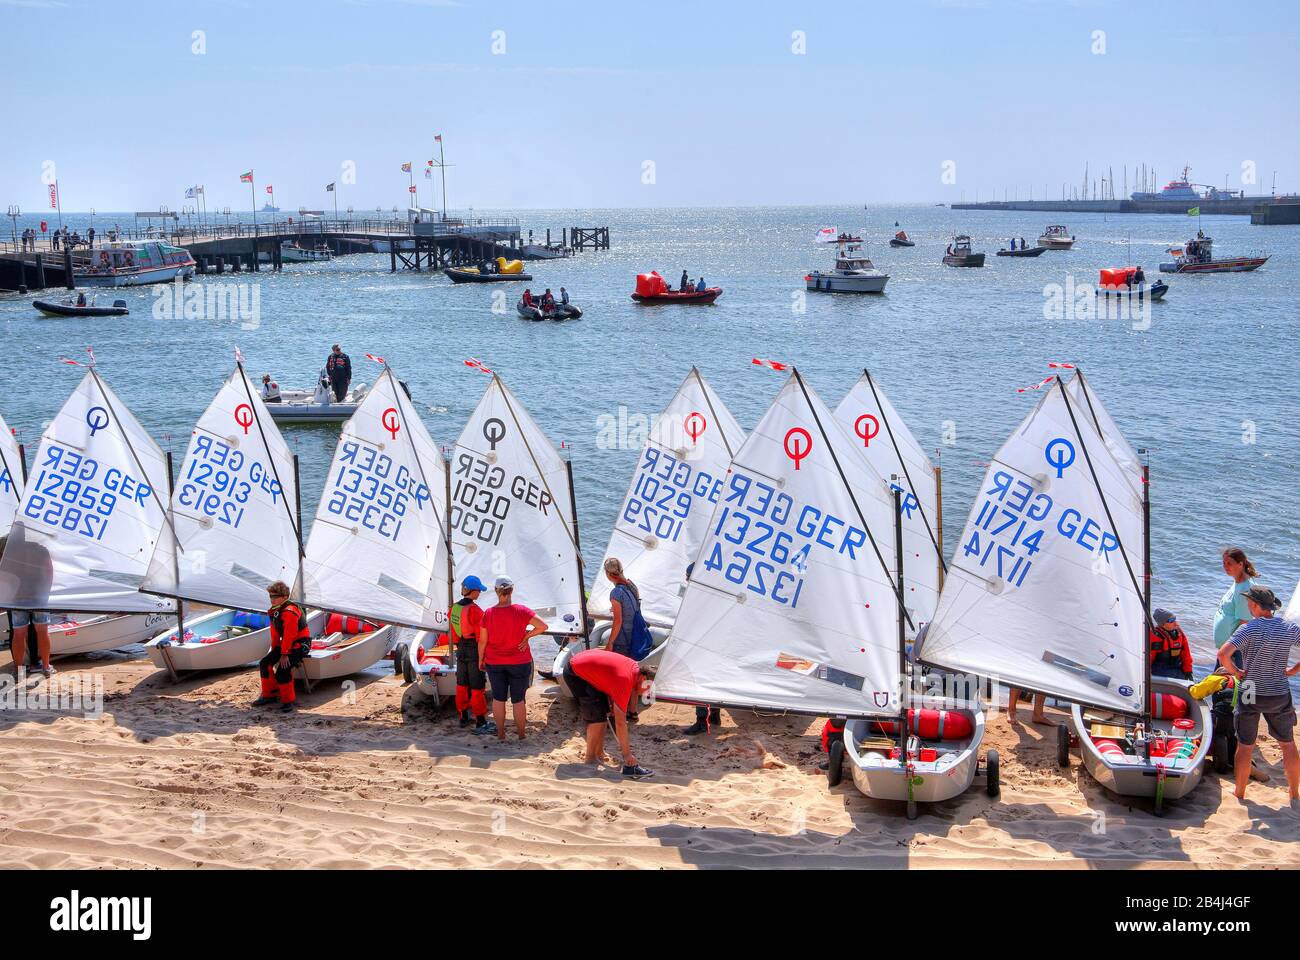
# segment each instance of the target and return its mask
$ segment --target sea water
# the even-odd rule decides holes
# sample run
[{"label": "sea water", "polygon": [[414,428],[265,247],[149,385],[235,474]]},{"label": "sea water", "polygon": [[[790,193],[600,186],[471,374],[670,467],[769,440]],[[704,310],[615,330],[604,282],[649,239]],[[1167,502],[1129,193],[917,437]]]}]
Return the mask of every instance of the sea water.
[{"label": "sea water", "polygon": [[[540,241],[547,227],[609,225],[612,249],[528,265],[533,293],[565,287],[586,316],[568,323],[528,322],[513,310],[523,284],[453,286],[443,275],[389,270],[389,255],[363,254],[271,271],[199,277],[196,282],[257,285],[220,291],[220,303],[259,304],[255,322],[238,310],[166,313],[150,287],[100,292],[101,300],[127,299],[131,316],[100,319],[42,319],[26,297],[0,293],[0,329],[7,357],[0,371],[0,411],[34,455],[42,426],[66,398],[83,371],[57,361],[94,347],[101,374],[179,464],[192,426],[242,351],[254,380],[267,371],[284,387],[311,387],[334,341],[352,356],[355,381],[372,382],[380,370],[363,355],[381,354],[407,383],[434,439],[452,444],[488,380],[462,362],[473,356],[498,373],[573,462],[587,577],[594,577],[648,424],[695,363],[746,429],[757,421],[783,382],[783,375],[751,365],[755,356],[793,363],[832,408],[867,367],[943,472],[945,550],[951,556],[990,458],[1041,394],[1016,392],[1049,376],[1048,361],[1080,364],[1133,446],[1151,451],[1153,604],[1176,611],[1191,637],[1200,668],[1210,664],[1210,621],[1227,583],[1218,559],[1225,544],[1243,546],[1268,584],[1287,599],[1300,579],[1300,390],[1297,360],[1300,226],[1254,227],[1244,217],[1205,217],[1199,222],[1221,255],[1266,249],[1272,258],[1253,275],[1165,276],[1171,291],[1146,317],[1045,319],[1045,305],[1096,279],[1098,268],[1142,263],[1151,282],[1170,248],[1195,235],[1199,221],[1182,216],[955,211],[931,206],[667,210],[479,210],[483,216],[514,215]],[[830,265],[833,248],[812,241],[823,225],[860,234],[889,282],[884,296],[804,293],[804,274]],[[652,268],[675,285],[683,269],[726,291],[714,306],[637,306],[630,298],[636,274]],[[304,512],[310,523],[337,437],[337,427],[288,427],[283,431],[302,462]],[[1020,259],[993,256],[1012,236],[1033,242],[1048,222],[1065,222],[1078,240],[1073,250]],[[945,244],[964,232],[988,255],[984,269],[954,269],[941,264]],[[100,214],[94,220],[100,237],[115,222],[128,227],[130,215]],[[906,229],[918,246],[892,250],[886,242],[896,229]],[[84,233],[90,217],[64,214],[71,228]]]}]

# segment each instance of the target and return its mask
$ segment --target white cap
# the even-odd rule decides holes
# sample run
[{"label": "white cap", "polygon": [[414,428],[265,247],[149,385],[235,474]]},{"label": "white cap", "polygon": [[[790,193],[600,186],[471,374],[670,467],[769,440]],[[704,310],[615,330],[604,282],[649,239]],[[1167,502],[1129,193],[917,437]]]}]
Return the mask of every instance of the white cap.
[{"label": "white cap", "polygon": [[503,590],[512,589],[514,585],[513,580],[507,576],[500,576],[495,579],[494,586],[494,590],[498,591]]}]

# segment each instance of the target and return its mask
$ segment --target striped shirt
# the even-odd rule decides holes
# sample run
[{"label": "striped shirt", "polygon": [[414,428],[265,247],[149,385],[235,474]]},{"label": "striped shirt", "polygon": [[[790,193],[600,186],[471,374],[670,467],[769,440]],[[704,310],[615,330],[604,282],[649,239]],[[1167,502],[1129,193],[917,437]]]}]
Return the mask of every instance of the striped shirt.
[{"label": "striped shirt", "polygon": [[1287,694],[1289,690],[1286,672],[1291,645],[1300,644],[1300,625],[1275,616],[1255,618],[1237,629],[1228,642],[1242,652],[1245,665],[1246,678],[1251,681],[1258,696],[1278,696]]}]

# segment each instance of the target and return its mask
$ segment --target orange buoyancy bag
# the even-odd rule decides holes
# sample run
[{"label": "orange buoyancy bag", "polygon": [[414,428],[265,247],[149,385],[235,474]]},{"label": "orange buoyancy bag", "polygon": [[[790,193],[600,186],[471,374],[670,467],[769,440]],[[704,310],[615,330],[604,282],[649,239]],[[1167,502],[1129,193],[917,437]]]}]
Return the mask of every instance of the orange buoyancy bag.
[{"label": "orange buoyancy bag", "polygon": [[1125,752],[1119,743],[1112,739],[1096,739],[1094,744],[1099,754],[1103,756],[1114,756],[1118,757],[1125,756]]},{"label": "orange buoyancy bag", "polygon": [[664,292],[667,288],[666,281],[655,271],[637,276],[636,291],[641,296],[655,296]]},{"label": "orange buoyancy bag", "polygon": [[1178,719],[1187,716],[1189,706],[1185,698],[1170,694],[1152,693],[1151,698],[1151,714],[1156,719]]},{"label": "orange buoyancy bag", "polygon": [[326,634],[343,633],[354,635],[373,631],[375,628],[373,624],[355,617],[345,616],[336,612],[331,612],[327,620]]},{"label": "orange buoyancy bag", "polygon": [[[911,709],[908,713],[910,732],[924,740],[956,740],[968,738],[972,735],[973,727],[969,718],[964,714],[953,711],[926,709],[919,710]],[[884,733],[898,734],[898,721],[876,721],[873,726],[876,731]]]}]

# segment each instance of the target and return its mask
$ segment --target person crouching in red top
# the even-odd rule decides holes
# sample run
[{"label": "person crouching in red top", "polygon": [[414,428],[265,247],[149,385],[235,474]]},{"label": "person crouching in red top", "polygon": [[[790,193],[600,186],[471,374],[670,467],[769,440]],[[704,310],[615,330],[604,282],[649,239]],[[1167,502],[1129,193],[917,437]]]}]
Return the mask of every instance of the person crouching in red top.
[{"label": "person crouching in red top", "polygon": [[586,763],[598,763],[604,755],[604,737],[607,721],[612,719],[623,757],[622,776],[639,780],[654,776],[652,771],[639,765],[631,750],[627,715],[634,696],[640,694],[645,686],[647,675],[638,662],[622,654],[604,649],[583,650],[572,656],[565,666],[564,678],[578,705],[580,719],[586,723]]},{"label": "person crouching in red top", "polygon": [[259,662],[259,673],[261,681],[261,696],[253,702],[253,706],[268,706],[278,702],[283,713],[293,711],[296,698],[293,671],[310,652],[310,633],[302,607],[290,601],[290,589],[285,583],[278,581],[268,586],[270,628],[272,644],[269,651]]},{"label": "person crouching in red top", "polygon": [[528,607],[512,602],[514,583],[508,576],[497,577],[493,587],[499,602],[484,611],[481,623],[478,654],[480,670],[484,670],[491,685],[494,718],[498,740],[505,740],[505,705],[507,697],[512,704],[516,731],[520,740],[525,739],[527,718],[526,692],[532,681],[533,661],[529,642],[535,636],[546,631],[548,625]]}]

